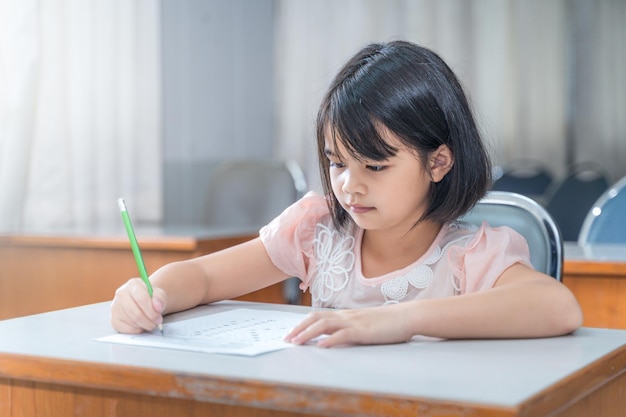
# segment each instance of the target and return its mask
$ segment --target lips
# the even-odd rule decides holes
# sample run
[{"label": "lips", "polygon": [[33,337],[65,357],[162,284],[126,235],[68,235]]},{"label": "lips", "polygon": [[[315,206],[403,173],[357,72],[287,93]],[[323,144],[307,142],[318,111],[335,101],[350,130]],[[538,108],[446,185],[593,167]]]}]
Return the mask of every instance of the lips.
[{"label": "lips", "polygon": [[353,213],[357,214],[361,214],[366,213],[374,209],[372,208],[374,207],[370,207],[353,204],[348,204],[349,210]]}]

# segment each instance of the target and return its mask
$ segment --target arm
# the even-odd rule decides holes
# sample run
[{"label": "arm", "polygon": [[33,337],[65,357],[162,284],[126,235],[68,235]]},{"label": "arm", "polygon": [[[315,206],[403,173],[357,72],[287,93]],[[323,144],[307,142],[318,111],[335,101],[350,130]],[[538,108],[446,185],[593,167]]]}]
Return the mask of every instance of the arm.
[{"label": "arm", "polygon": [[162,315],[188,309],[198,305],[236,297],[282,281],[289,277],[273,265],[260,239],[256,238],[248,242],[211,254],[188,260],[170,263],[160,268],[150,277],[154,291],[151,299],[143,282],[138,278],[133,278],[117,290],[111,308],[111,323],[117,331],[125,333],[136,333],[153,330],[162,320]]},{"label": "arm", "polygon": [[300,344],[322,334],[332,335],[320,341],[319,346],[329,347],[342,344],[369,344],[403,342],[415,335],[422,335],[443,338],[508,338],[545,337],[568,334],[582,325],[582,312],[573,294],[562,284],[547,275],[532,270],[518,263],[502,274],[492,289],[458,296],[435,299],[418,300],[392,305],[363,309],[317,312],[310,315],[287,336],[287,340]]}]

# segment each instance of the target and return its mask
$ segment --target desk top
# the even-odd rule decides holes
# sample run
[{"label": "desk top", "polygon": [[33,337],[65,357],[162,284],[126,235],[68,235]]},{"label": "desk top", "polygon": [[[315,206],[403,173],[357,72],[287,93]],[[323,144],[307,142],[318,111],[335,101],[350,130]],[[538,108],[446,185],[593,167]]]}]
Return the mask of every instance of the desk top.
[{"label": "desk top", "polygon": [[626,263],[626,245],[622,244],[604,244],[582,245],[572,242],[564,242],[564,256],[566,261],[580,261]]},{"label": "desk top", "polygon": [[[420,339],[396,345],[369,346],[323,349],[312,346],[300,346],[252,357],[210,354],[102,343],[94,339],[114,333],[109,324],[109,302],[13,319],[0,321],[0,376],[48,380],[52,378],[79,378],[88,385],[102,385],[111,389],[140,390],[127,374],[122,378],[114,372],[127,368],[151,373],[153,384],[142,389],[153,393],[163,389],[163,395],[205,397],[212,402],[215,396],[231,395],[238,401],[245,401],[246,395],[232,392],[235,386],[241,389],[240,381],[250,381],[257,391],[270,385],[274,395],[297,396],[300,402],[292,407],[303,407],[302,401],[313,403],[325,395],[336,396],[337,392],[356,393],[382,400],[386,398],[421,398],[504,407],[516,407],[538,395],[542,391],[566,379],[572,381],[572,375],[608,354],[617,362],[601,372],[623,371],[626,366],[626,331],[584,328],[571,335],[556,338],[511,340],[474,340],[444,341],[432,339]],[[306,312],[309,307],[227,301],[168,316],[165,322],[242,307],[269,310]],[[165,375],[176,378],[170,385],[159,388],[159,379]],[[249,400],[256,403],[279,400],[255,397]],[[81,377],[72,373],[73,366],[81,366]],[[19,362],[36,362],[28,371]],[[599,380],[586,375],[582,384]],[[221,384],[228,386],[227,393],[215,387]]]}]

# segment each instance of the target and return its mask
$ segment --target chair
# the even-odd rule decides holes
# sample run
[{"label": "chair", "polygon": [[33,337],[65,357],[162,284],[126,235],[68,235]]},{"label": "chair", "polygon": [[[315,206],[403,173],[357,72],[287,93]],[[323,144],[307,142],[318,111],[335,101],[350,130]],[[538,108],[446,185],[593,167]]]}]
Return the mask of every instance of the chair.
[{"label": "chair", "polygon": [[206,225],[247,226],[258,228],[262,227],[282,212],[286,208],[303,196],[306,191],[306,183],[303,172],[298,164],[293,161],[240,160],[232,160],[219,163],[214,169],[209,178],[205,205],[206,209],[202,216],[201,222]]},{"label": "chair", "polygon": [[602,194],[594,204],[586,216],[582,226],[578,240],[579,245],[586,245],[592,243],[626,243],[626,177],[623,177]]},{"label": "chair", "polygon": [[[209,178],[206,206],[206,212],[202,214],[202,223],[208,225],[233,226],[248,226],[259,229],[268,223],[285,209],[305,194],[307,187],[303,171],[295,161],[238,160],[220,162],[214,169]],[[301,296],[298,278],[290,278],[283,283],[283,295],[286,301],[291,304],[300,304]]]},{"label": "chair", "polygon": [[558,225],[565,241],[577,241],[579,236],[582,224],[587,214],[595,202],[609,186],[609,181],[603,171],[592,164],[584,163],[575,166],[571,171],[552,191],[547,201],[546,208]]},{"label": "chair", "polygon": [[551,172],[538,161],[530,159],[519,159],[499,168],[500,173],[494,171],[494,182],[492,186],[492,190],[497,191],[508,191],[518,193],[532,198],[536,200],[541,200],[553,181],[553,176]]},{"label": "chair", "polygon": [[528,197],[516,193],[501,191],[491,191],[477,203],[473,209],[460,219],[479,226],[484,220],[493,227],[508,226],[520,233],[528,243],[530,251],[531,262],[535,269],[551,276],[560,281],[562,277],[563,257],[563,243],[559,229],[554,221],[547,211],[536,202]]}]

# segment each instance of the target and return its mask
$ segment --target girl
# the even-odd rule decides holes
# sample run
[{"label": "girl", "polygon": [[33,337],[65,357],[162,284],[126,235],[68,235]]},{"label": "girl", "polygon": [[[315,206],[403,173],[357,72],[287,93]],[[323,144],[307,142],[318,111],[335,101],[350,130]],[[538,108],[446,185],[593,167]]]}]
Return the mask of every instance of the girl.
[{"label": "girl", "polygon": [[325,334],[316,344],[323,347],[351,344],[375,344],[401,342],[418,335],[446,338],[492,338],[543,337],[567,334],[581,326],[582,312],[572,293],[558,281],[531,268],[526,240],[510,228],[477,227],[455,221],[484,196],[490,184],[490,164],[463,90],[450,68],[432,51],[405,41],[368,45],[347,62],[332,83],[320,107],[317,122],[319,162],[325,196],[309,193],[260,230],[260,236],[252,241],[198,258],[165,265],[151,276],[155,294],[150,299],[144,283],[136,277],[118,289],[111,307],[113,327],[119,332],[134,333],[153,330],[162,320],[162,315],[217,301],[236,297],[296,276],[302,279],[301,289],[310,289],[314,306],[332,308],[315,311],[285,336],[286,340],[299,345]]}]

